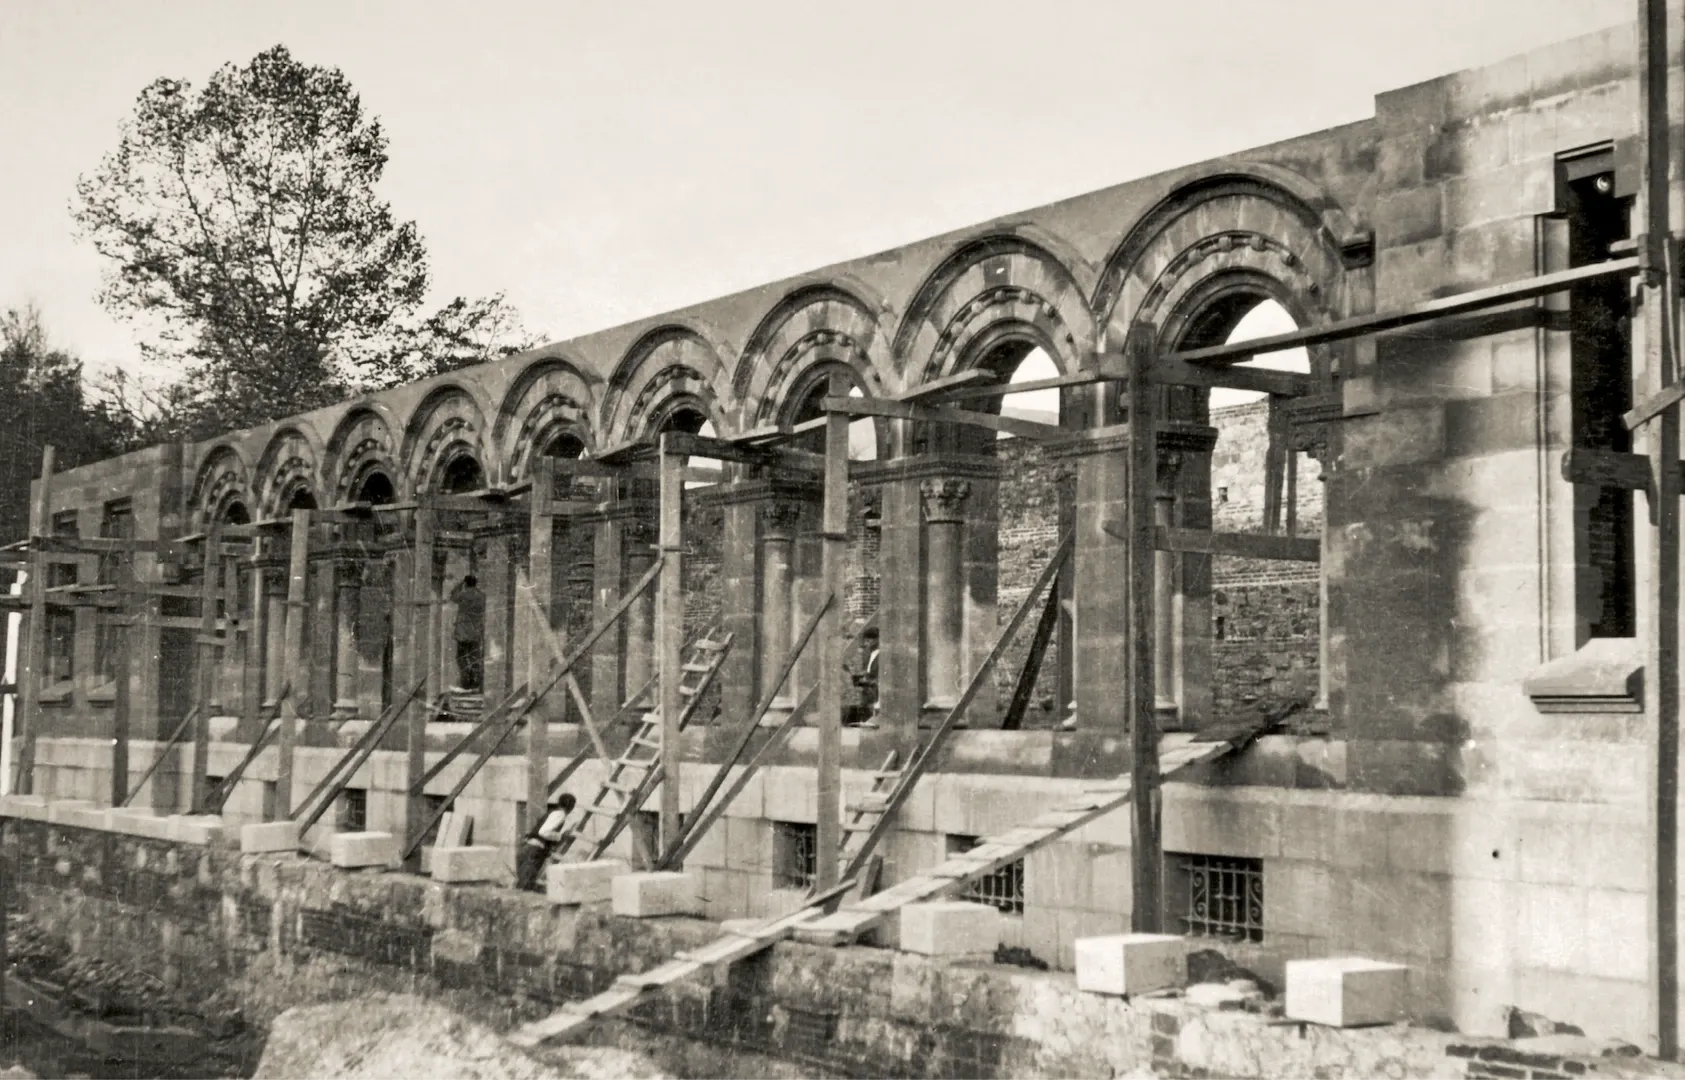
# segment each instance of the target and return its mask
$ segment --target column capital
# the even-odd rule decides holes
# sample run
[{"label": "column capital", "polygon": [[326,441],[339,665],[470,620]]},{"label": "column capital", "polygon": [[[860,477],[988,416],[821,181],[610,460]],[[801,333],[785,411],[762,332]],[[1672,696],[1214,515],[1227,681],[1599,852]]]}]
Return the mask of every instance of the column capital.
[{"label": "column capital", "polygon": [[789,541],[793,539],[801,514],[801,504],[792,500],[775,498],[759,504],[758,511],[763,538],[767,540]]},{"label": "column capital", "polygon": [[965,504],[971,492],[970,480],[943,478],[931,478],[921,481],[920,488],[926,519],[932,523],[956,523],[963,520]]}]

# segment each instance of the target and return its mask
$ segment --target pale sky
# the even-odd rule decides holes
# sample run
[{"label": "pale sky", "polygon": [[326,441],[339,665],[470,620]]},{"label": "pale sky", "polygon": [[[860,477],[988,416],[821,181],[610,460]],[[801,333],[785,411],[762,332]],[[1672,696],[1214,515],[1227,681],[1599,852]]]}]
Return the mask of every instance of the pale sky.
[{"label": "pale sky", "polygon": [[434,301],[505,290],[531,327],[559,340],[1162,170],[1372,115],[1374,94],[1629,19],[1634,0],[964,0],[565,2],[442,3],[317,0],[254,3],[202,0],[0,0],[0,308],[37,301],[55,340],[97,368],[138,356],[128,330],[97,306],[100,259],[73,235],[68,209],[77,175],[95,169],[144,84],[164,74],[201,84],[216,67],[284,42],[302,62],[341,67],[389,133],[391,160],[382,186],[398,217],[417,221],[430,250]]}]

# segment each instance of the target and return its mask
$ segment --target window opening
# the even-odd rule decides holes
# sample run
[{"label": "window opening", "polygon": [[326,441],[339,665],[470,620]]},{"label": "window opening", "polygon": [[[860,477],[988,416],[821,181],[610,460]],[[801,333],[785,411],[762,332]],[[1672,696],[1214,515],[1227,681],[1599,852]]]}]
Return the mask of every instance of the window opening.
[{"label": "window opening", "polygon": [[1165,853],[1171,872],[1165,901],[1187,935],[1217,938],[1238,942],[1259,942],[1263,940],[1264,904],[1262,859],[1193,853]]},{"label": "window opening", "polygon": [[817,862],[817,827],[813,824],[774,821],[774,887],[781,889],[809,889],[816,880]]},{"label": "window opening", "polygon": [[342,790],[339,802],[338,827],[340,832],[367,832],[367,789],[348,787]]},{"label": "window opening", "polygon": [[[1020,858],[972,882],[958,895],[959,899],[992,906],[1007,915],[1022,915],[1025,909],[1024,896],[1024,860]],[[976,836],[951,834],[947,838],[947,855],[951,857],[964,854],[980,846],[982,839]]]}]

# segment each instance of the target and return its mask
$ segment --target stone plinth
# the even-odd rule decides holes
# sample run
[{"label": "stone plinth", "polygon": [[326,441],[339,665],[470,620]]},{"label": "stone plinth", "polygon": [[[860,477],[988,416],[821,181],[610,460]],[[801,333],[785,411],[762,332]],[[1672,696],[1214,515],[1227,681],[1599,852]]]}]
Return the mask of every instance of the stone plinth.
[{"label": "stone plinth", "polygon": [[397,839],[393,834],[384,832],[346,832],[333,834],[330,839],[329,850],[331,865],[342,868],[386,867],[397,862],[399,851]]},{"label": "stone plinth", "polygon": [[84,827],[99,827],[84,824],[84,814],[93,809],[93,802],[86,800],[57,800],[47,803],[46,820],[54,824]]},{"label": "stone plinth", "polygon": [[48,820],[49,801],[43,796],[13,794],[0,797],[0,817],[5,817],[39,821]]},{"label": "stone plinth", "polygon": [[901,912],[899,946],[901,950],[928,956],[950,957],[963,956],[992,956],[1000,943],[1000,912],[993,906],[960,901],[937,901],[928,903],[906,905]]},{"label": "stone plinth", "polygon": [[104,827],[108,831],[160,840],[171,840],[172,826],[170,818],[159,816],[153,809],[142,807],[107,808],[104,812]]},{"label": "stone plinth", "polygon": [[693,875],[674,872],[625,873],[613,878],[611,886],[612,910],[615,915],[633,918],[648,918],[700,914],[700,904],[696,889],[697,881]]},{"label": "stone plinth", "polygon": [[501,849],[491,845],[471,846],[434,846],[432,853],[430,873],[435,881],[451,883],[495,882],[504,876]]},{"label": "stone plinth", "polygon": [[557,905],[576,905],[607,902],[612,898],[612,884],[615,878],[629,873],[630,867],[623,860],[600,860],[575,863],[556,863],[549,866],[546,873],[546,889],[548,898]]},{"label": "stone plinth", "polygon": [[1125,934],[1076,939],[1074,943],[1077,986],[1079,990],[1112,995],[1140,994],[1184,985],[1187,975],[1186,942],[1179,936],[1151,934]]},{"label": "stone plinth", "polygon": [[212,815],[174,815],[169,818],[170,826],[170,839],[182,843],[204,846],[215,842],[222,834],[223,825],[220,816]]},{"label": "stone plinth", "polygon": [[1294,961],[1286,963],[1286,1016],[1291,1019],[1308,1021],[1333,1027],[1352,1027],[1395,1022],[1404,1019],[1407,996],[1408,968],[1403,965],[1352,957]]},{"label": "stone plinth", "polygon": [[290,820],[243,825],[240,833],[241,851],[245,853],[261,853],[294,852],[298,850],[300,837],[298,823]]}]

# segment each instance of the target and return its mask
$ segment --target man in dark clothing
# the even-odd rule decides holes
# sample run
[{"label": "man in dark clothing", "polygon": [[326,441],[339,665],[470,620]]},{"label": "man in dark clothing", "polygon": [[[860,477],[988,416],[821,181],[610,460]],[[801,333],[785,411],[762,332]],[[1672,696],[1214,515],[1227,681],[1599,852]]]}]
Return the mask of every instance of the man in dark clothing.
[{"label": "man in dark clothing", "polygon": [[482,654],[485,614],[485,594],[478,589],[476,576],[470,573],[466,575],[452,596],[456,609],[454,632],[456,647],[459,688],[466,691],[479,691],[483,686]]},{"label": "man in dark clothing", "polygon": [[526,835],[521,846],[517,871],[517,888],[526,891],[537,891],[544,870],[552,854],[565,832],[567,819],[576,804],[574,795],[563,793],[550,803],[546,817]]}]

